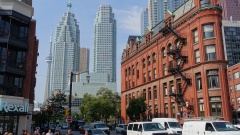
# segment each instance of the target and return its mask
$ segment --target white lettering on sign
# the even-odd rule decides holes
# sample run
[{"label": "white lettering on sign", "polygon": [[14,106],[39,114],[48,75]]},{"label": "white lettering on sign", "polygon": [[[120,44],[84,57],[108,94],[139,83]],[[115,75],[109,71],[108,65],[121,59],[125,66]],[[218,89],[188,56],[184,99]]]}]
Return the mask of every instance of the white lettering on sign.
[{"label": "white lettering on sign", "polygon": [[28,103],[24,103],[23,105],[16,104],[12,104],[5,101],[0,101],[0,111],[11,112],[28,112],[29,104]]}]

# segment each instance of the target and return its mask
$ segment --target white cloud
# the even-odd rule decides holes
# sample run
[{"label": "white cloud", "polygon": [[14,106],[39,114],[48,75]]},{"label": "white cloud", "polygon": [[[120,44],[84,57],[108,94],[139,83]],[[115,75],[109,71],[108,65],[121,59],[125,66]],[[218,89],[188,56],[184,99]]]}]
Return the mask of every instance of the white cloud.
[{"label": "white cloud", "polygon": [[137,6],[133,6],[130,10],[115,10],[113,11],[115,15],[115,17],[117,21],[118,30],[119,29],[121,29],[129,31],[129,33],[134,35],[138,34],[138,36],[141,32],[140,26],[141,24],[140,20],[142,11],[143,11],[143,9]]}]

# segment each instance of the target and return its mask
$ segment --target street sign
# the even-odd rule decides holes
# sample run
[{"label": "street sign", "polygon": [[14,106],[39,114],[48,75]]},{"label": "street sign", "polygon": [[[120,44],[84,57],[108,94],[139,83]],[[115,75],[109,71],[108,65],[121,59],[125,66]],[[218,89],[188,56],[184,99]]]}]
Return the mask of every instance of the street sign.
[{"label": "street sign", "polygon": [[70,123],[72,122],[72,117],[70,116],[68,116],[66,120],[69,124]]}]

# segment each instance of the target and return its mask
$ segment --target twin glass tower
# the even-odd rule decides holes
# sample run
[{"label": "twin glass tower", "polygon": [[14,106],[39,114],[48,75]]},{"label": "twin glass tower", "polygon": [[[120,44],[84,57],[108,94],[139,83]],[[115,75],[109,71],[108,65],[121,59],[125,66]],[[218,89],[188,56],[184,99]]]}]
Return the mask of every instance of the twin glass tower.
[{"label": "twin glass tower", "polygon": [[[80,44],[80,33],[79,26],[76,19],[74,14],[70,12],[71,4],[72,3],[68,3],[68,12],[65,13],[58,25],[55,36],[54,42],[50,41],[50,51],[49,55],[46,59],[48,66],[48,76],[46,84],[45,94],[44,101],[51,96],[54,91],[62,91],[69,90],[70,75],[71,71],[79,71],[80,51],[79,52]],[[110,82],[116,82],[116,20],[114,19],[114,15],[112,11],[112,7],[109,5],[100,5],[99,9],[96,15],[94,22],[94,72],[99,73],[108,73]]]}]

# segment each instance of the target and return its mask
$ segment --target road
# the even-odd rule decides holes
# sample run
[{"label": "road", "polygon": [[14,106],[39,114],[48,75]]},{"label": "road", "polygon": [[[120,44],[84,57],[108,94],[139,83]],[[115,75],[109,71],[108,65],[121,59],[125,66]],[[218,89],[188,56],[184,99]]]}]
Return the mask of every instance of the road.
[{"label": "road", "polygon": [[[60,129],[60,131],[61,135],[66,135],[67,133],[67,129]],[[80,135],[79,131],[72,131],[72,134],[75,135]],[[111,131],[110,135],[117,135],[115,131]],[[118,135],[120,135],[119,133]]]}]

